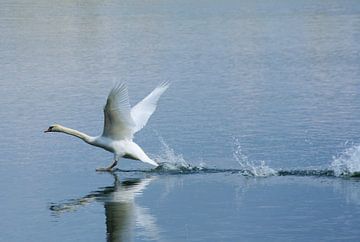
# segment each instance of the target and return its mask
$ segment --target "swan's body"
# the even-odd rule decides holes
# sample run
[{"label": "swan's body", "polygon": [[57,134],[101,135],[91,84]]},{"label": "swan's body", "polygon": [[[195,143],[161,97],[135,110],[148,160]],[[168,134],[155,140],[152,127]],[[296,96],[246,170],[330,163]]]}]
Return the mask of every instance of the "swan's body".
[{"label": "swan's body", "polygon": [[103,170],[108,171],[115,167],[118,161],[121,157],[137,160],[150,164],[154,166],[159,166],[156,162],[148,157],[144,151],[133,140],[133,135],[144,127],[156,108],[158,100],[165,90],[169,87],[169,83],[163,83],[156,88],[145,98],[132,108],[130,107],[127,88],[125,84],[120,84],[112,89],[107,99],[107,102],[104,108],[104,127],[102,135],[93,137],[76,130],[65,127],[57,124],[49,127],[50,128],[44,132],[60,132],[80,138],[87,143],[104,149],[110,152],[114,153],[114,161],[109,167],[97,169],[103,171]]}]

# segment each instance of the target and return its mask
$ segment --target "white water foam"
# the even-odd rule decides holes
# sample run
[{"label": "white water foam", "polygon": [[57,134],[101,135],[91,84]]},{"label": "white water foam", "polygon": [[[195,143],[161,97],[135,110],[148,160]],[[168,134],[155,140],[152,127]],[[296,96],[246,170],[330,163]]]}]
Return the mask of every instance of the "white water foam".
[{"label": "white water foam", "polygon": [[265,177],[277,175],[277,171],[271,168],[267,165],[265,161],[251,161],[242,151],[242,149],[239,140],[236,138],[234,138],[234,145],[233,156],[240,166],[243,175],[248,176],[261,177]]},{"label": "white water foam", "polygon": [[336,156],[333,157],[333,160],[330,166],[336,176],[356,176],[360,174],[360,145],[354,145],[351,147],[344,150],[340,155]]}]

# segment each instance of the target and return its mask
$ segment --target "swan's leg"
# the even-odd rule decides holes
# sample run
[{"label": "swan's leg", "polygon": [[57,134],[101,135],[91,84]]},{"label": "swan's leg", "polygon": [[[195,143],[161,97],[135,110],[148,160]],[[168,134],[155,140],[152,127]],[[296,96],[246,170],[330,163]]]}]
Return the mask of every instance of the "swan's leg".
[{"label": "swan's leg", "polygon": [[96,171],[112,171],[112,167],[113,169],[117,164],[118,161],[115,159],[114,159],[112,164],[109,166],[105,168],[97,168]]}]

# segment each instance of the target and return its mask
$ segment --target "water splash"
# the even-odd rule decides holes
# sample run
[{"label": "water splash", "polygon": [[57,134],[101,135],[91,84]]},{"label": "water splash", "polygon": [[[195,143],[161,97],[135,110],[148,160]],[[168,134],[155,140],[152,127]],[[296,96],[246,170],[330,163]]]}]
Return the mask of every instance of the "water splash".
[{"label": "water splash", "polygon": [[312,167],[292,169],[280,169],[276,170],[268,166],[265,161],[252,161],[245,155],[238,139],[234,138],[233,158],[238,162],[239,167],[235,168],[220,169],[215,167],[210,169],[203,161],[196,166],[189,163],[183,158],[182,154],[179,154],[167,144],[161,136],[158,136],[161,144],[161,151],[159,155],[155,155],[155,160],[160,164],[157,168],[150,170],[126,170],[118,169],[119,172],[139,172],[165,174],[184,174],[213,173],[226,173],[239,174],[245,176],[258,177],[281,176],[304,176],[327,177],[360,177],[360,145],[354,145],[339,155],[333,158],[331,165],[324,167]]},{"label": "water splash", "polygon": [[348,148],[338,156],[334,156],[331,164],[330,167],[334,172],[335,176],[352,176],[350,177],[360,176],[360,145],[353,145],[352,147]]},{"label": "water splash", "polygon": [[234,145],[233,156],[240,166],[241,173],[246,176],[265,177],[277,175],[277,171],[271,168],[267,165],[265,161],[262,161],[258,162],[249,160],[249,159],[242,151],[242,149],[239,140],[236,138],[234,138]]},{"label": "water splash", "polygon": [[246,155],[242,152],[241,147],[239,141],[235,138],[235,145],[233,155],[236,161],[239,163],[240,167],[239,169],[226,169],[208,168],[204,162],[201,163],[197,166],[191,165],[185,160],[181,154],[177,154],[164,140],[160,135],[159,140],[161,144],[161,151],[160,155],[156,156],[156,160],[159,164],[159,166],[151,171],[153,172],[171,174],[182,174],[205,173],[221,173],[223,172],[238,173],[245,176],[262,177],[266,177],[270,176],[277,175],[278,172],[266,165],[265,161],[256,162],[250,161]]},{"label": "water splash", "polygon": [[162,137],[159,137],[159,140],[161,144],[161,151],[160,155],[157,156],[156,159],[159,163],[165,163],[180,164],[184,166],[189,166],[189,165],[185,160],[182,155],[183,154],[179,154],[175,153],[174,149],[173,149],[166,143]]},{"label": "water splash", "polygon": [[160,155],[157,155],[155,159],[159,165],[158,167],[153,170],[153,171],[163,173],[196,173],[201,171],[205,168],[205,164],[201,162],[199,166],[194,166],[190,164],[183,158],[182,154],[177,154],[164,140],[161,136],[159,136],[159,140],[161,144],[161,151]]}]

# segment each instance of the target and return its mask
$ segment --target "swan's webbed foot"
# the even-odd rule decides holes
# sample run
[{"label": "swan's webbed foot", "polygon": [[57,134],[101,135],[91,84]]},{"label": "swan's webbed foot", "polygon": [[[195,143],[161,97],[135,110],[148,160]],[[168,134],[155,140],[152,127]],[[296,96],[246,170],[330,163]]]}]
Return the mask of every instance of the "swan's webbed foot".
[{"label": "swan's webbed foot", "polygon": [[117,164],[117,160],[113,160],[115,161],[108,167],[104,168],[97,168],[96,171],[99,172],[109,172],[113,171],[113,169]]}]

